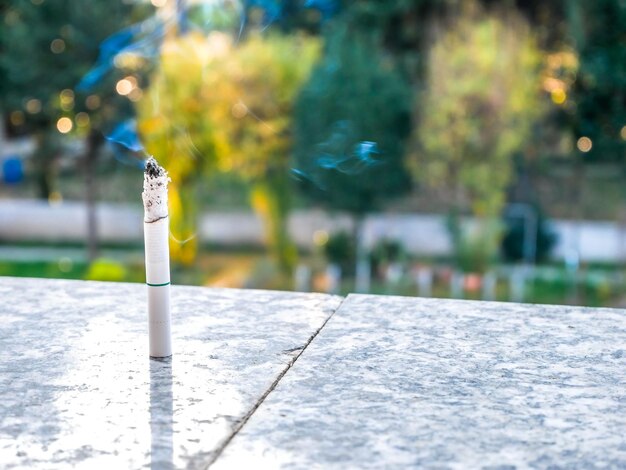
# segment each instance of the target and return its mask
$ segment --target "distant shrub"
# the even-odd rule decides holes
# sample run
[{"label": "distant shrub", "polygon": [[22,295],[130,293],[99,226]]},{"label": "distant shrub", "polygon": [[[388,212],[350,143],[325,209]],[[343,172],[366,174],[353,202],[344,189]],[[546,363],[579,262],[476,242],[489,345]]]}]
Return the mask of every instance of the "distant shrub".
[{"label": "distant shrub", "polygon": [[[502,240],[501,248],[503,257],[508,261],[520,261],[524,259],[525,218],[506,216],[505,221],[506,226],[505,230],[505,234]],[[558,239],[558,237],[551,225],[543,213],[539,208],[535,208],[537,216],[536,243],[536,261],[542,261],[548,258]]]},{"label": "distant shrub", "polygon": [[371,259],[372,269],[375,273],[380,271],[380,268],[386,265],[404,260],[406,256],[406,251],[403,245],[399,242],[395,240],[383,239],[378,242],[373,248],[371,254]]},{"label": "distant shrub", "polygon": [[125,280],[127,276],[127,270],[123,264],[114,260],[103,258],[99,258],[92,262],[87,271],[86,280],[108,281],[115,282],[120,282]]},{"label": "distant shrub", "polygon": [[340,232],[330,236],[327,242],[324,246],[324,254],[329,263],[336,264],[341,267],[342,272],[346,274],[354,274],[354,270],[356,257],[356,251],[354,241],[352,236],[345,232]]}]

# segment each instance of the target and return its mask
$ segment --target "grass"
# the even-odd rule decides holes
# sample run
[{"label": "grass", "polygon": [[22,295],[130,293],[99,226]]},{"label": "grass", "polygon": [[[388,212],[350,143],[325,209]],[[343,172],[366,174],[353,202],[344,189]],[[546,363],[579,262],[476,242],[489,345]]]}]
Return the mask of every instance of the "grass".
[{"label": "grass", "polygon": [[[201,250],[198,260],[193,266],[185,267],[172,264],[172,283],[182,285],[197,285],[227,287],[243,287],[288,290],[293,288],[293,280],[279,273],[264,251],[256,247],[242,247],[226,249],[205,246]],[[533,280],[527,280],[524,301],[530,303],[555,304],[571,304],[591,306],[620,306],[623,302],[625,289],[621,266],[611,265],[585,266],[577,275],[577,280],[560,265],[538,267]],[[130,245],[124,249],[110,250],[111,258],[101,258],[91,264],[81,259],[71,259],[63,254],[63,249],[59,249],[59,258],[46,261],[40,260],[0,260],[0,276],[81,279],[134,282],[143,283],[145,279],[142,250]],[[371,294],[416,296],[420,294],[412,276],[405,275],[393,285],[376,278],[372,279],[370,290]],[[319,253],[301,254],[300,262],[312,268],[312,290],[324,291],[328,285],[325,276],[326,263]],[[449,281],[437,275],[432,286],[432,297],[450,298]],[[496,300],[507,301],[511,298],[509,282],[501,273],[496,288]],[[354,279],[344,277],[339,292],[344,295],[354,291]],[[481,290],[471,291],[465,291],[463,297],[470,300],[481,300]],[[442,267],[449,263],[436,263]]]},{"label": "grass", "polygon": [[72,279],[84,279],[88,268],[87,263],[75,262],[67,262],[67,260],[60,260],[56,262],[30,261],[11,262],[5,261],[0,261],[0,276],[29,277],[51,278]]},{"label": "grass", "polygon": [[[144,283],[145,279],[144,263],[136,259],[136,252],[129,252],[128,260],[124,261],[108,258],[100,258],[91,263],[84,261],[71,260],[65,257],[60,257],[54,261],[0,261],[0,276],[96,280],[134,282]],[[194,266],[186,267],[172,265],[172,282],[181,285],[208,285],[228,287],[243,287],[246,283],[255,266],[263,257],[260,253],[217,253],[203,254]]]}]

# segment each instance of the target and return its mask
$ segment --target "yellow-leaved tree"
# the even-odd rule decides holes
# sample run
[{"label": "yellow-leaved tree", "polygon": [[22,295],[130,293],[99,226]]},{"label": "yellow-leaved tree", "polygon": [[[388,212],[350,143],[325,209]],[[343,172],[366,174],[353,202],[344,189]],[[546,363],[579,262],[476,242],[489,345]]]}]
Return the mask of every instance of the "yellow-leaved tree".
[{"label": "yellow-leaved tree", "polygon": [[320,45],[318,40],[307,36],[286,36],[277,34],[264,37],[252,36],[229,57],[228,66],[231,82],[216,84],[215,93],[226,96],[225,90],[235,87],[238,99],[234,102],[226,101],[235,121],[227,129],[231,152],[222,164],[241,175],[251,186],[251,204],[264,221],[266,241],[282,273],[290,274],[295,266],[297,255],[296,249],[288,233],[287,220],[291,205],[291,193],[290,164],[293,142],[293,132],[292,127],[294,103],[300,89],[309,76],[319,55]]},{"label": "yellow-leaved tree", "polygon": [[195,261],[197,253],[197,206],[196,189],[203,176],[216,170],[219,156],[228,154],[228,144],[222,131],[217,129],[221,121],[226,124],[232,117],[219,114],[221,109],[211,88],[211,84],[225,56],[231,53],[230,41],[226,35],[214,33],[207,37],[197,34],[168,38],[163,47],[160,64],[145,95],[138,104],[138,129],[148,153],[154,156],[167,170],[171,179],[169,194],[171,239],[170,248],[172,260],[188,266]]},{"label": "yellow-leaved tree", "polygon": [[[409,160],[413,173],[422,184],[441,189],[450,197],[451,215],[450,229],[460,267],[468,271],[485,271],[490,260],[497,254],[501,232],[498,221],[505,203],[506,189],[510,181],[514,154],[523,150],[531,135],[531,128],[540,115],[542,107],[540,88],[542,55],[527,24],[519,15],[503,11],[499,15],[483,13],[476,4],[469,4],[451,28],[436,40],[430,52],[428,64],[428,83],[421,99],[415,149]],[[460,225],[459,214],[468,209],[477,222],[470,231]]]},{"label": "yellow-leaved tree", "polygon": [[251,185],[251,204],[262,218],[266,229],[266,240],[279,267],[286,273],[291,273],[296,261],[296,251],[287,231],[287,218],[290,207],[290,191],[289,166],[292,142],[291,124],[295,97],[309,74],[319,54],[319,40],[305,36],[251,35],[243,42],[235,46],[226,34],[213,33],[207,37],[192,34],[169,39],[164,45],[161,63],[149,89],[139,106],[139,129],[148,152],[154,155],[167,168],[172,180],[170,193],[171,229],[174,236],[171,245],[172,259],[190,264],[196,257],[197,206],[194,189],[202,177],[219,171],[235,173]]}]

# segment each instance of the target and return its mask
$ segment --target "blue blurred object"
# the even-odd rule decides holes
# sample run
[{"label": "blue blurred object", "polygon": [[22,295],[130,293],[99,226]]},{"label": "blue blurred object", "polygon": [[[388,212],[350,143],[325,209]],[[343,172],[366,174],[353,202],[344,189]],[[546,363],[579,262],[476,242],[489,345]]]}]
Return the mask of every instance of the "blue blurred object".
[{"label": "blue blurred object", "polygon": [[2,169],[3,181],[8,184],[16,184],[22,181],[23,177],[23,166],[21,160],[16,156],[8,156],[2,163]]},{"label": "blue blurred object", "polygon": [[175,23],[174,19],[168,18],[164,21],[155,16],[128,27],[110,36],[101,43],[98,60],[91,70],[85,74],[77,86],[77,91],[86,92],[92,90],[111,71],[115,68],[115,58],[121,55],[127,54],[155,61],[159,55],[162,42],[167,30],[170,25]]},{"label": "blue blurred object", "polygon": [[104,136],[108,141],[117,143],[132,151],[137,152],[142,151],[144,148],[140,140],[137,130],[137,123],[135,119],[129,119],[120,123],[107,135]]}]

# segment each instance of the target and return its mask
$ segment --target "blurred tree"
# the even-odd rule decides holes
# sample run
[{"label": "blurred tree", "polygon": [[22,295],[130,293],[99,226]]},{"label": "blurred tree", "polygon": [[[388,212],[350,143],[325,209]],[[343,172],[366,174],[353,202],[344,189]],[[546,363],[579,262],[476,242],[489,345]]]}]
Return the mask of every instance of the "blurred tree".
[{"label": "blurred tree", "polygon": [[616,161],[626,163],[626,78],[626,40],[624,35],[626,30],[626,2],[619,0],[598,0],[591,2],[576,0],[567,1],[570,26],[570,33],[580,57],[579,70],[572,95],[575,138],[588,137],[589,141],[580,141],[579,149],[585,153],[585,160]]},{"label": "blurred tree", "polygon": [[200,179],[216,169],[218,155],[229,154],[229,145],[223,132],[215,128],[221,123],[226,127],[231,119],[228,111],[223,109],[222,100],[235,100],[234,90],[222,90],[222,95],[217,94],[212,88],[220,79],[229,80],[218,72],[220,60],[232,53],[231,44],[227,36],[221,33],[213,33],[206,37],[194,32],[184,36],[172,36],[166,41],[162,50],[159,66],[144,97],[137,103],[138,129],[147,152],[155,157],[167,170],[172,181],[169,189],[171,241],[170,246],[172,260],[188,265],[194,263],[197,252],[197,203],[196,190]]},{"label": "blurred tree", "polygon": [[[252,204],[265,221],[266,239],[281,269],[290,273],[295,264],[296,250],[289,237],[286,224],[290,204],[289,157],[291,150],[291,115],[294,98],[302,82],[306,79],[318,53],[318,42],[310,38],[273,35],[264,38],[252,34],[235,49],[227,35],[213,32],[207,39],[191,34],[165,45],[161,66],[145,99],[139,106],[140,121],[139,127],[148,151],[164,163],[172,178],[171,198],[173,207],[172,230],[174,236],[185,240],[193,237],[196,231],[195,188],[200,176],[217,170],[234,172],[250,183]],[[196,250],[195,240],[182,245],[172,244],[172,257],[186,263],[194,261]]]},{"label": "blurred tree", "polygon": [[424,73],[424,53],[429,47],[433,33],[440,23],[444,23],[450,12],[458,9],[458,2],[454,0],[400,0],[392,1],[370,0],[339,1],[338,14],[335,21],[354,31],[358,31],[373,38],[379,47],[383,48],[386,52],[392,54],[399,69],[405,75],[414,83],[421,83]]},{"label": "blurred tree", "polygon": [[408,85],[394,69],[393,61],[383,54],[372,35],[349,30],[339,24],[328,37],[325,54],[302,91],[297,104],[295,129],[296,137],[294,167],[303,180],[302,189],[311,200],[332,209],[344,210],[353,214],[355,221],[355,239],[360,263],[364,256],[360,241],[361,223],[365,214],[380,207],[388,200],[406,193],[410,187],[410,178],[403,164],[404,144],[411,128],[410,102],[411,94]]},{"label": "blurred tree", "polygon": [[[0,74],[2,81],[0,88],[0,107],[7,113],[20,113],[24,116],[23,125],[38,136],[42,161],[41,170],[44,174],[40,179],[40,197],[48,198],[52,191],[49,159],[54,158],[55,150],[46,151],[49,142],[55,141],[54,135],[76,131],[87,133],[90,128],[111,117],[125,104],[127,111],[131,109],[128,100],[115,93],[114,78],[110,78],[104,86],[93,96],[75,91],[76,86],[98,57],[100,44],[107,37],[133,20],[136,8],[123,2],[96,1],[85,3],[78,0],[63,0],[59,1],[19,1],[3,8],[3,24],[0,30]],[[69,118],[59,124],[59,118]],[[101,94],[106,89],[107,96]]]},{"label": "blurred tree", "polygon": [[[452,197],[450,227],[459,262],[466,265],[465,247],[473,247],[470,251],[483,253],[485,259],[496,255],[499,243],[499,229],[495,221],[501,215],[511,174],[513,156],[524,148],[531,136],[531,126],[541,112],[542,106],[539,92],[541,55],[526,23],[513,12],[497,15],[485,14],[474,4],[465,8],[454,27],[445,32],[432,48],[429,60],[428,84],[421,105],[421,120],[417,129],[417,145],[410,161],[415,177],[425,184],[441,188]],[[478,220],[478,224],[468,231],[461,227],[459,216],[467,207]],[[476,270],[485,268],[486,260],[476,260]],[[476,250],[477,242],[485,243],[484,249]]]},{"label": "blurred tree", "polygon": [[525,250],[529,235],[534,239],[536,245],[532,248],[536,261],[545,261],[549,256],[558,239],[557,235],[541,208],[535,205],[528,205],[536,213],[536,225],[534,233],[528,233],[527,221],[518,215],[509,214],[505,214],[506,229],[501,244],[502,254],[506,260],[515,262],[525,260],[526,255]]},{"label": "blurred tree", "polygon": [[327,262],[337,265],[341,270],[344,275],[353,274],[355,265],[356,257],[355,241],[349,232],[339,232],[331,235],[323,246],[323,251]]},{"label": "blurred tree", "polygon": [[[139,8],[124,2],[65,0],[54,1],[26,0],[2,5],[2,25],[0,29],[0,109],[17,119],[12,119],[14,124],[35,135],[37,146],[34,159],[40,197],[47,199],[57,197],[55,182],[55,161],[61,151],[59,135],[73,133],[84,136],[89,135],[83,160],[87,177],[86,200],[92,208],[95,202],[94,165],[103,141],[101,131],[122,113],[129,113],[132,108],[128,100],[115,92],[115,77],[111,76],[101,82],[97,90],[79,91],[75,87],[98,58],[101,42],[107,37],[140,16],[150,11],[147,6]],[[89,256],[95,258],[95,213],[89,210]]]},{"label": "blurred tree", "polygon": [[[303,83],[307,80],[319,54],[319,42],[311,37],[271,35],[264,39],[259,36],[252,36],[243,43],[231,57],[231,80],[237,90],[239,99],[227,103],[233,116],[230,139],[233,151],[224,162],[252,185],[252,204],[265,221],[267,241],[281,270],[290,275],[295,266],[297,251],[288,234],[287,218],[291,205],[291,182],[289,175],[293,136],[292,131],[292,118],[295,99]],[[220,94],[220,85],[216,84],[215,92]]]}]

